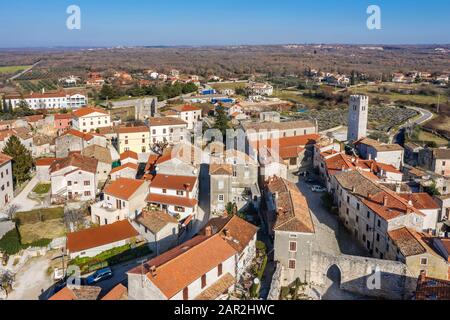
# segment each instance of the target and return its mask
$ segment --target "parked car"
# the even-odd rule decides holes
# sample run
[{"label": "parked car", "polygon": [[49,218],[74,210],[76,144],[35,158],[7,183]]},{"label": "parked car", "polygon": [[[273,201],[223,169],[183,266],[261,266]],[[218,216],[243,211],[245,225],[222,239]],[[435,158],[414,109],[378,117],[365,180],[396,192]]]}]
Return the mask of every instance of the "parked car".
[{"label": "parked car", "polygon": [[86,279],[86,284],[89,285],[95,284],[102,281],[109,279],[113,277],[113,273],[110,267],[107,268],[101,269],[97,271]]},{"label": "parked car", "polygon": [[326,188],[318,185],[313,185],[315,186],[312,186],[311,190],[314,192],[323,193],[321,192],[326,192]]}]

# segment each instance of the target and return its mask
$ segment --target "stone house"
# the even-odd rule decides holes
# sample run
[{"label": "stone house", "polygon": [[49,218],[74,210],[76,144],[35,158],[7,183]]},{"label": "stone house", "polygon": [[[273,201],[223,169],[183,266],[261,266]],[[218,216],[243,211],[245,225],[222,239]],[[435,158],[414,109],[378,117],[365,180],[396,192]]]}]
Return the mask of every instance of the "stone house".
[{"label": "stone house", "polygon": [[97,173],[97,180],[99,184],[105,183],[108,178],[112,168],[112,162],[113,162],[110,150],[107,148],[97,145],[91,145],[86,147],[82,151],[82,155],[86,157],[93,158],[98,160]]},{"label": "stone house", "polygon": [[303,120],[295,120],[297,121],[275,122],[246,122],[241,124],[246,134],[247,140],[250,142],[260,140],[267,140],[277,138],[293,137],[298,136],[303,136],[308,135],[317,134],[318,130],[316,124],[309,121]]},{"label": "stone house", "polygon": [[3,209],[14,197],[13,183],[12,158],[6,154],[0,153],[0,204]]},{"label": "stone house", "polygon": [[127,151],[131,151],[140,154],[145,153],[149,153],[151,144],[150,139],[150,132],[148,126],[138,126],[136,127],[120,127],[116,129],[118,136],[118,150],[121,154]]},{"label": "stone house", "polygon": [[436,148],[434,149],[426,148],[419,151],[419,155],[418,164],[422,167],[439,175],[446,177],[450,177],[450,149],[444,148],[446,149],[440,149]]},{"label": "stone house", "polygon": [[172,145],[185,141],[189,141],[189,134],[187,130],[188,124],[183,120],[178,118],[170,117],[163,117],[161,118],[150,118],[150,140],[153,144],[161,142],[166,142]]},{"label": "stone house", "polygon": [[133,221],[133,225],[147,242],[151,250],[157,255],[159,255],[178,245],[179,235],[179,221],[165,211],[157,210],[144,209],[138,217]]},{"label": "stone house", "polygon": [[282,281],[283,285],[292,284],[297,278],[304,282],[309,282],[309,273],[315,235],[315,228],[306,199],[295,184],[279,177],[274,176],[267,181],[264,192],[265,206],[265,210],[264,214],[268,231],[274,238],[274,259],[282,265],[284,271],[282,277]]},{"label": "stone house", "polygon": [[237,251],[219,234],[212,235],[210,229],[206,235],[198,235],[190,240],[146,262],[142,265],[128,271],[128,291],[130,299],[139,300],[213,300],[226,298],[229,291],[233,289],[236,281],[236,267]]},{"label": "stone house", "polygon": [[88,107],[84,107],[77,110],[72,113],[72,127],[76,130],[80,131],[84,133],[94,132],[98,129],[111,126],[111,119],[110,115],[106,110],[97,108]]},{"label": "stone house", "polygon": [[444,258],[440,252],[436,248],[433,243],[433,238],[426,235],[405,227],[390,231],[389,232],[389,237],[387,255],[387,259],[398,261],[406,264],[409,270],[413,275],[418,277],[420,274],[425,272],[426,275],[432,277],[445,280],[450,280],[450,264],[448,258]]},{"label": "stone house", "polygon": [[354,143],[356,148],[363,159],[370,160],[376,160],[377,162],[386,164],[394,166],[397,169],[401,169],[403,165],[404,153],[404,149],[400,145],[394,144],[385,144],[369,138],[364,138]]},{"label": "stone house", "polygon": [[138,165],[130,162],[128,162],[124,164],[111,170],[110,175],[111,181],[114,181],[120,178],[136,179],[136,176],[138,172]]},{"label": "stone house", "polygon": [[67,157],[70,152],[81,152],[85,148],[92,145],[97,145],[106,148],[108,144],[106,138],[100,135],[88,133],[84,133],[73,129],[71,129],[66,132],[60,136],[55,139],[56,157],[60,158]]},{"label": "stone house", "polygon": [[97,192],[97,172],[98,160],[86,157],[83,156],[77,153],[70,153],[68,157],[57,160],[52,163],[49,169],[51,184],[51,193],[53,201],[89,201],[95,199]]}]

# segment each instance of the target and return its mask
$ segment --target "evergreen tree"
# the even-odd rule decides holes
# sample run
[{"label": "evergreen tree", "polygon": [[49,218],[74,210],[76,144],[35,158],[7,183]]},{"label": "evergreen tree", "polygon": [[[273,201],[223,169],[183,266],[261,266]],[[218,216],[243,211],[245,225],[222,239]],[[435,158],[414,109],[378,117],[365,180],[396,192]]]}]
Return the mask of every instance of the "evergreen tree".
[{"label": "evergreen tree", "polygon": [[230,127],[229,122],[227,116],[222,108],[221,108],[217,110],[217,116],[216,116],[214,128],[220,130],[225,140],[226,134],[226,130],[231,128]]},{"label": "evergreen tree", "polygon": [[11,136],[7,142],[3,150],[3,153],[13,158],[12,169],[13,167],[13,175],[16,183],[21,183],[29,179],[30,175],[30,171],[33,165],[33,161],[31,153],[20,141],[16,136]]}]

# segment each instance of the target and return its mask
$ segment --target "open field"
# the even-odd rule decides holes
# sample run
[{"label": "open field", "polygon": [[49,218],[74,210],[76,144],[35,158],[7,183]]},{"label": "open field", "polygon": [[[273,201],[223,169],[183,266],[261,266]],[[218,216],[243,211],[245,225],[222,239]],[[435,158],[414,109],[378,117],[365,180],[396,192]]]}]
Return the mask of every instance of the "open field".
[{"label": "open field", "polygon": [[46,194],[50,191],[51,185],[52,184],[39,184],[32,190],[37,194],[42,195]]},{"label": "open field", "polygon": [[30,223],[19,226],[19,232],[21,236],[21,240],[22,244],[27,244],[35,242],[42,239],[53,239],[61,237],[65,235],[65,227],[62,219],[53,219],[41,222]]},{"label": "open field", "polygon": [[[367,95],[372,99],[376,98],[385,102],[401,102],[406,104],[410,102],[414,104],[421,105],[429,105],[437,104],[438,100],[438,95],[429,95],[401,93],[393,91],[394,92],[384,92],[383,88],[391,88],[394,90],[405,90],[405,91],[418,89],[418,85],[414,85],[414,84],[407,86],[403,84],[383,84],[381,85],[371,85],[349,88],[348,91],[352,94],[362,94]],[[446,98],[445,95],[441,97],[441,102],[445,102]],[[445,94],[444,92],[441,93]]]},{"label": "open field", "polygon": [[444,147],[448,145],[449,143],[449,141],[431,133],[423,130],[421,130],[418,135],[417,138],[418,141],[423,142],[434,142],[439,147]]},{"label": "open field", "polygon": [[216,90],[220,90],[229,89],[235,90],[238,88],[245,88],[247,84],[246,82],[227,82],[223,83],[217,82],[219,83],[213,83],[209,84],[210,86]]},{"label": "open field", "polygon": [[3,74],[14,74],[27,69],[31,67],[31,65],[24,65],[20,66],[0,66],[0,75]]}]

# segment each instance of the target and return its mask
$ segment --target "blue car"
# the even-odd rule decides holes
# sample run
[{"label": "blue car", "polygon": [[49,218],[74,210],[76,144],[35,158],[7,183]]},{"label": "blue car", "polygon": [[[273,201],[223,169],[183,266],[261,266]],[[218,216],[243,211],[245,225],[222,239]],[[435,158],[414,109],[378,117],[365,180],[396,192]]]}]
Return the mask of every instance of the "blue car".
[{"label": "blue car", "polygon": [[86,279],[86,284],[89,285],[95,284],[102,281],[109,279],[113,277],[113,273],[111,269],[111,268],[108,267],[97,271]]}]

